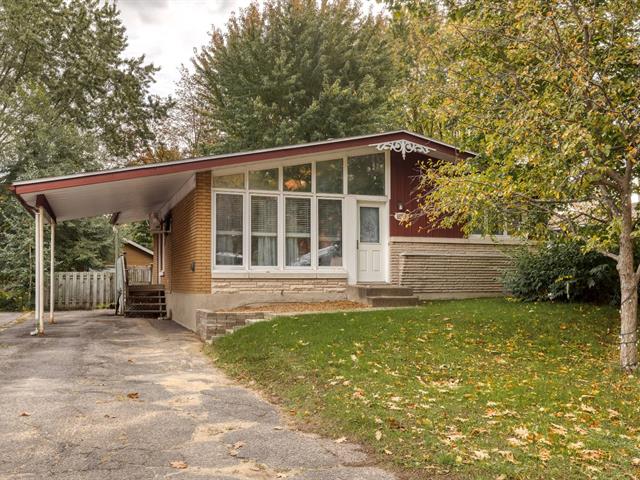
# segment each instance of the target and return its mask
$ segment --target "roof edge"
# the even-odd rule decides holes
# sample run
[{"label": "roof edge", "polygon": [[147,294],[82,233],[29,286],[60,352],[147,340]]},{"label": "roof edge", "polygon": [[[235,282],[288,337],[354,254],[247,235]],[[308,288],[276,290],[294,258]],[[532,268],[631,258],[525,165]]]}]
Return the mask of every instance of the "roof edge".
[{"label": "roof edge", "polygon": [[[17,196],[38,191],[70,187],[77,183],[87,184],[100,183],[99,177],[108,176],[116,177],[113,181],[131,178],[137,176],[147,176],[141,173],[157,169],[162,170],[161,174],[198,169],[197,165],[202,165],[202,169],[213,168],[212,162],[220,162],[219,167],[245,157],[255,157],[259,160],[277,152],[303,151],[316,149],[327,150],[327,146],[353,143],[357,144],[365,140],[402,136],[409,136],[453,151],[452,155],[460,155],[468,157],[477,155],[472,152],[461,150],[454,146],[407,130],[395,130],[393,131],[334,139],[248,151],[193,158],[173,161],[90,172],[85,172],[63,176],[51,177],[20,181],[12,183],[10,187]],[[195,164],[196,168],[188,168]],[[42,190],[36,187],[42,185]]]}]

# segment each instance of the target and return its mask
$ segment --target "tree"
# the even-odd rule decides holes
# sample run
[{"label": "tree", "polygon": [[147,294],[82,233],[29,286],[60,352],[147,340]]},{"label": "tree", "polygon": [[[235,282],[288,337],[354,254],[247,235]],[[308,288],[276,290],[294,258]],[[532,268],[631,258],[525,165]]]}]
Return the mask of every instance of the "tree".
[{"label": "tree", "polygon": [[[139,58],[125,58],[126,36],[114,4],[94,0],[0,0],[0,183],[45,176],[67,174],[126,164],[153,139],[152,123],[166,115],[167,104],[148,93],[156,68]],[[0,289],[23,299],[33,280],[29,256],[33,249],[33,230],[30,219],[4,188],[0,187]],[[57,268],[87,270],[112,262],[112,246],[111,229],[104,217],[91,220],[68,222],[58,227]]]},{"label": "tree", "polygon": [[202,104],[198,109],[202,119],[197,130],[209,132],[220,140],[216,144],[195,149],[214,151],[236,151],[366,133],[383,129],[389,121],[388,95],[395,78],[393,54],[384,18],[362,13],[360,4],[346,0],[324,1],[306,0],[269,0],[260,8],[256,2],[229,19],[226,33],[217,28],[212,33],[210,43],[202,48],[193,60],[195,71],[186,81],[193,85]]},{"label": "tree", "polygon": [[640,94],[640,2],[627,0],[579,1],[548,1],[528,0],[505,2],[495,0],[459,1],[429,3],[401,2],[393,4],[397,17],[418,19],[435,11],[440,20],[436,29],[418,32],[425,46],[418,61],[423,72],[441,80],[429,85],[431,92],[427,97],[452,124],[463,146],[478,151],[478,157],[454,163],[440,163],[422,170],[419,213],[442,225],[464,224],[469,232],[482,225],[486,218],[509,223],[514,233],[534,238],[545,238],[553,229],[566,237],[586,242],[586,249],[601,252],[616,262],[621,289],[620,365],[628,370],[638,367],[637,341],[638,286],[640,266],[634,264],[633,252],[639,230],[634,198],[639,188],[640,127],[638,105]]}]

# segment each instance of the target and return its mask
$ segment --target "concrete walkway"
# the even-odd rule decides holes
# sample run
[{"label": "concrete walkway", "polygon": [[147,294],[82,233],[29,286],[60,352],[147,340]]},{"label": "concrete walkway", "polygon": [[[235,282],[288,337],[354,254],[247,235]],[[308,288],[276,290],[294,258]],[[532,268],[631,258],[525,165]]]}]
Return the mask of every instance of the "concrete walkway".
[{"label": "concrete walkway", "polygon": [[226,480],[237,479],[263,480],[284,478],[302,480],[393,480],[392,475],[370,465],[367,456],[355,445],[340,443],[291,430],[284,424],[277,408],[225,377],[202,352],[202,345],[193,334],[168,321],[121,318],[102,312],[58,313],[56,326],[46,325],[46,337],[30,337],[31,322],[21,323],[0,332],[0,479],[157,479],[161,478]]}]

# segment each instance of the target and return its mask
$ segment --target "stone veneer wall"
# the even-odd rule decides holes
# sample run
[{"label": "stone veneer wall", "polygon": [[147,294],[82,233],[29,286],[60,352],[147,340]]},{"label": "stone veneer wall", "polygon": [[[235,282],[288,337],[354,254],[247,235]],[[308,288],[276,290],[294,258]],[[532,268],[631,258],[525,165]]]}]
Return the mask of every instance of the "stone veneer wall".
[{"label": "stone veneer wall", "polygon": [[521,246],[521,242],[510,240],[492,242],[486,239],[447,239],[392,237],[390,245],[391,283],[412,288],[416,294],[424,298],[448,298],[482,296],[497,296],[506,293],[500,279],[502,273],[511,266],[511,260],[507,253]]},{"label": "stone veneer wall", "polygon": [[[222,278],[218,279],[214,278],[211,283],[211,290],[213,294],[228,294],[251,293],[262,294],[266,293],[279,295],[312,293],[317,294],[346,294],[347,282],[347,278],[297,278]],[[247,304],[252,300],[249,296]]]}]

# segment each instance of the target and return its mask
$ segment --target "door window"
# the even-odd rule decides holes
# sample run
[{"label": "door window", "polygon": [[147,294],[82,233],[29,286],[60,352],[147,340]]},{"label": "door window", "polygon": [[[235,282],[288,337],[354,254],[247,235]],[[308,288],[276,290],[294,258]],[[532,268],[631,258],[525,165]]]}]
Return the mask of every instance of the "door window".
[{"label": "door window", "polygon": [[379,243],[380,239],[380,232],[379,209],[378,207],[370,207],[360,206],[359,223],[359,232],[360,242],[365,243]]}]

